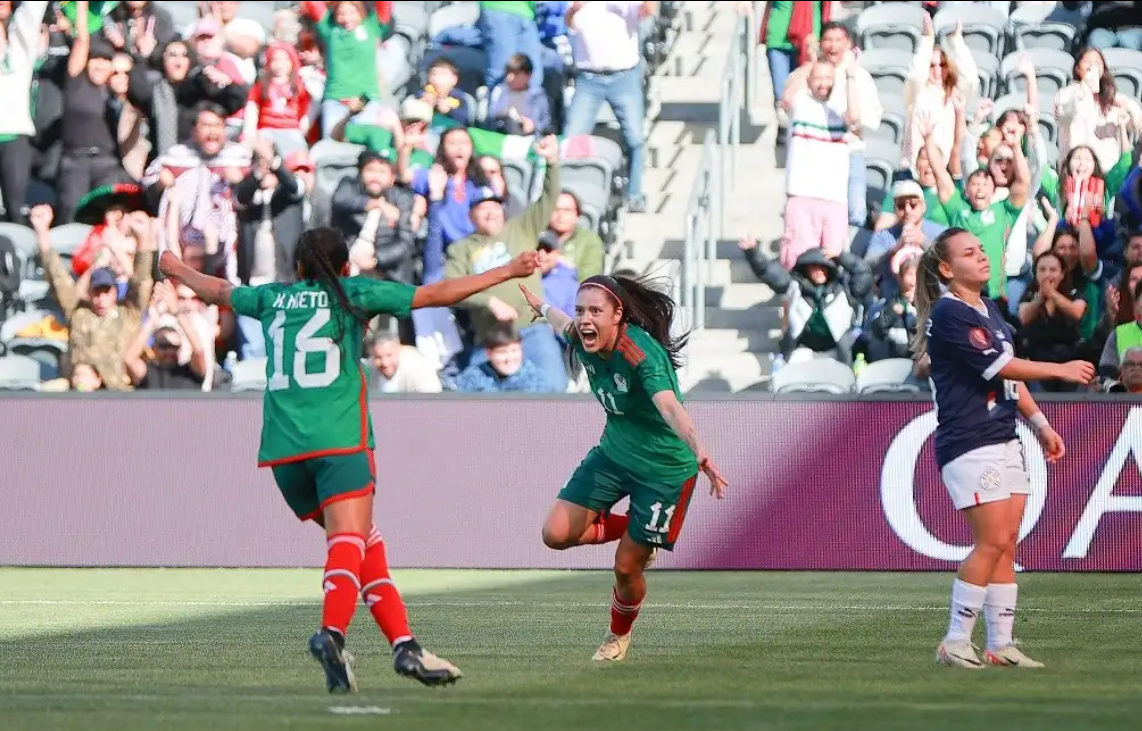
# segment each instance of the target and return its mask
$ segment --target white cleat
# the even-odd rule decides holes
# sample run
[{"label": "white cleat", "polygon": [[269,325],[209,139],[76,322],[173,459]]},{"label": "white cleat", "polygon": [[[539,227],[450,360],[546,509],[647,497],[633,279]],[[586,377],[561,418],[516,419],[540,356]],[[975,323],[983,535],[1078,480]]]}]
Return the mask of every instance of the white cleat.
[{"label": "white cleat", "polygon": [[645,571],[653,566],[657,558],[658,548],[652,548],[650,553],[645,562],[643,567]]},{"label": "white cleat", "polygon": [[1034,668],[1044,668],[1044,664],[1029,657],[1013,644],[994,650],[989,649],[985,653],[985,659],[988,664],[1001,667]]},{"label": "white cleat", "polygon": [[983,664],[979,659],[970,641],[946,641],[941,643],[937,650],[936,657],[936,662],[943,665],[968,669],[983,669]]},{"label": "white cleat", "polygon": [[627,655],[631,640],[631,632],[623,636],[618,636],[609,632],[604,642],[597,650],[593,657],[594,662],[622,661]]}]

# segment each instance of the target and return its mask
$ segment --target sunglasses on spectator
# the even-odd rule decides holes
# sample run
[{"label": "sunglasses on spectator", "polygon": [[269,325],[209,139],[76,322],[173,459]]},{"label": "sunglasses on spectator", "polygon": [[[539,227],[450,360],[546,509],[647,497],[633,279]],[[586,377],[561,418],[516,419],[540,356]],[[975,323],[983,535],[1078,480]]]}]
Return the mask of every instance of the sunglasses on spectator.
[{"label": "sunglasses on spectator", "polygon": [[912,209],[918,208],[923,202],[917,198],[902,198],[900,199],[896,199],[895,204],[897,208]]}]

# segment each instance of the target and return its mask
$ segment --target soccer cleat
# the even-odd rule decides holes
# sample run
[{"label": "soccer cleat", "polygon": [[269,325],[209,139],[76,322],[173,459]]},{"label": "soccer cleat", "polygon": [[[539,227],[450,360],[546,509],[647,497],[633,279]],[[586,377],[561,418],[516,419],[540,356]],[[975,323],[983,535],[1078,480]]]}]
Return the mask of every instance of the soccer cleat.
[{"label": "soccer cleat", "polygon": [[394,669],[399,675],[417,680],[427,686],[442,686],[454,683],[463,676],[460,669],[449,662],[426,650],[420,649],[411,649],[402,646],[396,652],[394,659]]},{"label": "soccer cleat", "polygon": [[645,561],[643,566],[644,570],[646,570],[652,567],[656,561],[658,550],[657,548],[652,548],[650,553]]},{"label": "soccer cleat", "polygon": [[321,664],[326,676],[327,686],[330,693],[351,693],[357,691],[357,684],[351,668],[352,656],[341,646],[330,632],[326,630],[321,630],[313,635],[309,641],[309,650],[311,655]]},{"label": "soccer cleat", "polygon": [[943,665],[968,669],[983,669],[983,664],[979,659],[970,642],[971,641],[943,641],[938,648],[936,656],[936,662]]},{"label": "soccer cleat", "polygon": [[993,666],[1027,668],[1044,668],[1044,664],[1030,658],[1013,644],[996,650],[989,649],[985,653],[985,660]]},{"label": "soccer cleat", "polygon": [[619,661],[624,660],[628,652],[631,641],[631,633],[621,636],[609,632],[604,642],[598,649],[592,659],[597,662]]}]

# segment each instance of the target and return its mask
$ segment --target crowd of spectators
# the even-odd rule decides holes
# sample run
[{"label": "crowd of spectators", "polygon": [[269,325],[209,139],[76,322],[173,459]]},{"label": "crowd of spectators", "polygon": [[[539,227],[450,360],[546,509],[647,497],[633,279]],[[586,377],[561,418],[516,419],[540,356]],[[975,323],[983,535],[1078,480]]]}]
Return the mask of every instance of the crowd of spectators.
[{"label": "crowd of spectators", "polygon": [[[0,208],[0,349],[0,383],[43,390],[222,389],[231,381],[235,363],[267,358],[261,325],[152,277],[157,251],[172,250],[194,267],[245,285],[293,281],[297,241],[306,226],[329,225],[345,234],[355,274],[414,284],[485,271],[527,248],[543,251],[544,267],[529,286],[571,309],[578,281],[604,271],[603,217],[645,211],[642,183],[648,41],[665,31],[662,2],[196,2],[0,0]],[[366,362],[376,391],[565,391],[573,388],[555,332],[533,320],[514,283],[473,298],[454,310],[421,310],[408,320],[371,322]],[[607,164],[606,184],[584,187],[560,172],[565,162],[603,157],[609,139],[592,136],[605,101],[614,112],[621,157]],[[533,169],[535,184],[508,174]]]},{"label": "crowd of spectators", "polygon": [[[775,368],[811,359],[835,359],[859,371],[877,360],[911,357],[906,344],[918,325],[913,304],[917,259],[941,231],[952,225],[977,235],[991,263],[990,297],[1000,302],[1018,336],[1018,350],[1027,357],[1056,363],[1081,358],[1097,364],[1102,379],[1094,388],[1140,392],[1142,345],[1142,173],[1137,162],[1142,124],[1142,3],[1130,2],[869,3],[854,25],[831,20],[832,3],[769,2],[759,42],[765,45],[786,149],[785,229],[776,261],[765,258],[754,239],[739,242],[754,272],[784,298],[784,333]],[[1073,390],[1060,382],[1034,386],[1049,391]],[[847,176],[821,175],[822,170],[849,171]]]}]

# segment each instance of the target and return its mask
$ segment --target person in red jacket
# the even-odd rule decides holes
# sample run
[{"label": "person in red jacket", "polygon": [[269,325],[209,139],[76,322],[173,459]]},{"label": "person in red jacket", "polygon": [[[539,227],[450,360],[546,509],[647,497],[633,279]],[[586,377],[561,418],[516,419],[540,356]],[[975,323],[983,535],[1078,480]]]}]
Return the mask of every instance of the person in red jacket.
[{"label": "person in red jacket", "polygon": [[295,47],[287,43],[275,42],[266,48],[264,64],[265,72],[251,88],[245,112],[243,140],[246,144],[253,144],[254,138],[259,135],[271,140],[282,154],[307,149],[306,138],[310,123],[309,113],[312,100],[298,73],[301,66],[299,54]]}]

